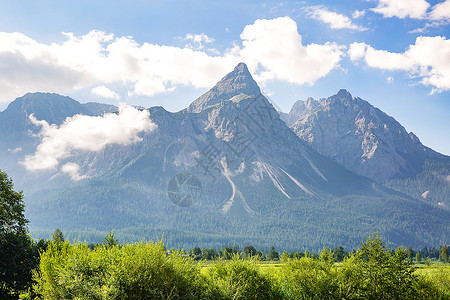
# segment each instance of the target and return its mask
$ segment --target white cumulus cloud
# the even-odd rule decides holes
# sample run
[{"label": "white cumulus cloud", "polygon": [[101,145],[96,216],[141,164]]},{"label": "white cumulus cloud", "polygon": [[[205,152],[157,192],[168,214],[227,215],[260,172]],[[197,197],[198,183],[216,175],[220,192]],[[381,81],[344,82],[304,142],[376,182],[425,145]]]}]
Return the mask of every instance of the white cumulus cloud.
[{"label": "white cumulus cloud", "polygon": [[[157,126],[150,120],[148,111],[145,110],[141,111],[135,108],[121,104],[119,110],[118,114],[111,113],[98,117],[78,115],[68,118],[59,126],[54,124],[50,125],[44,120],[38,120],[31,114],[29,118],[34,125],[42,127],[39,134],[41,141],[35,153],[31,155],[27,155],[22,163],[26,169],[33,171],[53,169],[57,167],[62,159],[68,158],[77,151],[89,151],[94,152],[99,151],[112,144],[127,145],[138,142],[142,140],[138,133],[153,131]],[[69,164],[62,169],[63,172],[76,176],[79,172],[74,166]]]},{"label": "white cumulus cloud", "polygon": [[99,86],[97,87],[92,89],[91,92],[91,93],[104,98],[117,99],[119,99],[120,98],[118,94],[104,86]]},{"label": "white cumulus cloud", "polygon": [[64,42],[42,43],[20,33],[10,33],[0,32],[0,101],[8,102],[17,97],[29,92],[45,91],[65,94],[81,89],[87,89],[99,96],[117,98],[117,94],[105,88],[113,84],[119,89],[123,90],[128,97],[139,96],[149,96],[172,91],[181,85],[199,88],[207,88],[212,86],[241,61],[247,62],[252,72],[259,71],[259,78],[266,80],[273,78],[301,84],[311,83],[327,74],[336,67],[342,56],[342,47],[334,43],[303,45],[295,21],[286,17],[270,20],[258,20],[253,24],[246,26],[241,35],[242,41],[221,53],[214,49],[199,49],[199,47],[212,42],[213,38],[203,34],[189,34],[184,37],[198,47],[179,47],[137,42],[131,37],[125,36],[119,37],[100,31],[92,31],[84,35],[77,36],[72,33],[64,33],[65,38]]},{"label": "white cumulus cloud", "polygon": [[364,60],[367,65],[371,67],[387,70],[403,70],[408,72],[411,76],[420,78],[421,83],[432,88],[432,92],[438,92],[446,90],[450,90],[450,40],[440,36],[430,37],[425,37],[421,36],[416,39],[415,44],[411,45],[405,52],[401,53],[390,52],[383,50],[378,50],[364,43],[355,43],[351,44],[348,53],[350,57],[353,61]]},{"label": "white cumulus cloud", "polygon": [[235,49],[253,72],[257,80],[261,83],[273,79],[277,79],[297,84],[312,84],[320,78],[325,76],[332,70],[337,67],[343,54],[343,47],[335,43],[328,42],[322,45],[314,44],[303,45],[301,36],[298,32],[296,22],[288,17],[282,17],[271,20],[264,19],[256,20],[254,24],[246,26],[241,35],[243,42],[243,47]]},{"label": "white cumulus cloud", "polygon": [[370,9],[377,13],[382,14],[384,18],[397,17],[402,19],[409,17],[409,18],[420,19],[426,18],[428,7],[429,9],[430,5],[427,1],[423,0],[379,0],[377,7]]},{"label": "white cumulus cloud", "polygon": [[363,31],[368,29],[352,23],[350,18],[344,15],[335,12],[329,11],[326,7],[319,5],[321,6],[313,6],[308,8],[308,15],[309,17],[320,21],[329,25],[331,29],[350,29],[352,30]]},{"label": "white cumulus cloud", "polygon": [[432,9],[429,15],[429,19],[436,21],[442,20],[446,20],[450,19],[450,0],[446,0],[446,1],[436,4]]}]

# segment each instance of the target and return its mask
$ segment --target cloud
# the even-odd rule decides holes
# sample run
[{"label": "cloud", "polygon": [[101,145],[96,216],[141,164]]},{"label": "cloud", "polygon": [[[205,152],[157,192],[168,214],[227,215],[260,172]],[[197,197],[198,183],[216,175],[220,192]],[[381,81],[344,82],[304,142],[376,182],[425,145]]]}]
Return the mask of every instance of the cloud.
[{"label": "cloud", "polygon": [[203,44],[211,43],[215,41],[215,39],[203,33],[199,34],[196,34],[188,33],[184,39],[184,40],[191,41],[196,45],[194,46],[190,44],[187,44],[186,47],[194,49],[200,50],[204,48],[204,46]]},{"label": "cloud", "polygon": [[210,87],[239,62],[239,58],[226,54],[222,56],[210,56],[204,52],[191,49],[145,43],[139,44],[130,37],[118,37],[98,31],[92,31],[85,35],[77,36],[71,33],[64,33],[66,41],[59,43],[44,44],[36,41],[20,33],[0,33],[0,101],[10,101],[14,97],[20,96],[28,92],[43,91],[66,93],[76,90],[115,83],[120,84],[129,89],[131,95],[144,95],[149,96],[169,91],[176,85],[185,85],[197,87]]},{"label": "cloud", "polygon": [[366,11],[364,10],[355,10],[352,14],[352,18],[359,18],[365,15]]},{"label": "cloud", "polygon": [[236,47],[233,51],[237,51],[244,61],[248,64],[250,69],[254,74],[256,79],[260,84],[270,80],[277,79],[297,84],[312,84],[320,78],[325,76],[332,70],[337,67],[343,53],[343,47],[335,43],[328,42],[323,45],[315,44],[302,45],[302,36],[297,32],[297,25],[293,20],[288,17],[282,17],[272,20],[256,20],[254,24],[246,26],[241,35],[243,42],[243,48]]},{"label": "cloud", "polygon": [[444,20],[446,20],[450,19],[450,0],[446,0],[446,1],[436,4],[432,9],[429,15],[429,19],[435,21]]},{"label": "cloud", "polygon": [[[135,108],[121,104],[119,107],[119,114],[112,113],[106,114],[101,117],[96,117],[81,115],[76,115],[66,119],[64,123],[59,126],[54,124],[50,125],[44,120],[38,120],[31,114],[29,118],[34,125],[42,127],[39,134],[41,141],[35,153],[31,155],[27,155],[21,163],[27,169],[31,171],[53,169],[57,167],[61,160],[68,158],[78,151],[86,151],[97,152],[112,144],[123,145],[127,145],[141,141],[143,139],[138,134],[142,132],[149,132],[155,129],[156,125],[150,120],[148,111],[145,110],[141,111]],[[76,170],[73,165],[68,164],[62,171],[74,175]]]},{"label": "cloud", "polygon": [[[65,41],[56,43],[41,43],[21,33],[0,33],[0,101],[7,102],[28,92],[45,91],[65,94],[82,89],[87,89],[101,96],[116,97],[115,93],[106,90],[107,86],[113,84],[129,97],[140,96],[151,96],[172,91],[181,85],[208,89],[241,61],[253,63],[253,71],[260,71],[259,77],[265,80],[276,78],[302,84],[306,82],[311,83],[324,76],[337,66],[342,54],[341,47],[334,43],[302,45],[301,37],[293,20],[286,17],[272,20],[257,20],[254,24],[246,26],[242,34],[242,44],[238,44],[220,53],[215,50],[170,46],[147,43],[140,44],[131,37],[124,36],[120,37],[94,30],[84,35],[77,36],[72,33],[63,33]],[[198,48],[214,40],[205,34],[187,34],[186,38],[194,43]],[[286,45],[287,49],[278,49],[280,45]],[[276,53],[286,55],[277,57],[271,53]],[[266,62],[267,59],[275,59],[275,62]]]},{"label": "cloud", "polygon": [[97,87],[92,89],[91,92],[91,93],[104,98],[117,99],[117,100],[120,98],[118,94],[104,86],[99,86]]},{"label": "cloud", "polygon": [[381,14],[386,18],[397,17],[403,19],[407,17],[415,19],[422,19],[426,18],[427,11],[430,5],[427,1],[423,0],[379,0],[376,8],[372,8],[371,10],[377,13]]},{"label": "cloud", "polygon": [[352,23],[351,19],[344,15],[334,12],[327,10],[324,6],[320,5],[321,6],[314,6],[308,7],[308,15],[310,18],[318,20],[329,25],[331,29],[350,29],[352,30],[363,31],[368,29],[361,26]]},{"label": "cloud", "polygon": [[65,173],[71,176],[72,180],[77,181],[81,180],[82,179],[88,178],[88,176],[79,174],[80,170],[80,168],[78,164],[74,163],[65,163],[61,168],[61,172],[64,173]]},{"label": "cloud", "polygon": [[450,90],[450,40],[440,36],[430,37],[425,37],[421,36],[416,39],[415,44],[411,45],[404,53],[396,53],[383,50],[377,50],[364,43],[351,43],[348,53],[352,61],[364,60],[367,65],[371,67],[387,70],[402,70],[407,72],[411,77],[420,78],[420,82],[425,85],[432,87],[432,93],[441,91]]},{"label": "cloud", "polygon": [[21,147],[17,147],[13,149],[9,148],[8,147],[8,152],[15,153],[21,152],[22,150],[22,148]]}]

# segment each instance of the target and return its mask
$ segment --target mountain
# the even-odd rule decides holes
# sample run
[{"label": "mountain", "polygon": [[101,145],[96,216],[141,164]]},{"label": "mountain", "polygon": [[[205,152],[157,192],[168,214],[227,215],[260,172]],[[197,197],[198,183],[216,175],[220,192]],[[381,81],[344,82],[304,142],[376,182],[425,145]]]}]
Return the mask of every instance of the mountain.
[{"label": "mountain", "polygon": [[[77,152],[60,163],[74,163],[78,165],[81,180],[71,182],[69,176],[58,171],[48,172],[36,179],[33,188],[21,183],[24,190],[31,232],[37,237],[45,237],[57,227],[71,236],[100,242],[108,230],[116,230],[118,238],[130,241],[146,238],[164,238],[170,247],[185,246],[218,247],[235,243],[242,246],[249,244],[262,248],[269,248],[272,244],[287,250],[302,249],[318,249],[325,245],[335,246],[339,244],[349,248],[355,247],[372,232],[378,231],[394,245],[410,245],[419,246],[441,244],[449,239],[450,212],[431,206],[412,197],[385,187],[347,169],[316,151],[289,128],[262,93],[244,63],[239,65],[186,109],[173,114],[160,107],[148,108],[150,119],[158,126],[156,131],[140,133],[141,142],[129,145],[110,145],[98,152]],[[8,151],[8,157],[18,162],[28,150],[14,156]],[[22,170],[24,179],[32,175]],[[100,106],[94,105],[95,112],[100,112]],[[93,114],[92,108],[86,114]]]},{"label": "mountain", "polygon": [[192,103],[188,108],[188,112],[201,112],[206,108],[211,107],[220,103],[223,101],[227,101],[233,97],[242,94],[251,97],[256,97],[262,94],[257,84],[253,79],[250,74],[247,67],[244,63],[239,63],[233,71],[228,74],[223,78],[211,89]]},{"label": "mountain", "polygon": [[336,95],[317,101],[311,98],[304,101],[297,101],[288,114],[281,114],[282,118],[301,139],[305,141],[318,152],[353,171],[401,192],[432,205],[450,209],[450,158],[436,152],[422,144],[419,139],[412,132],[408,133],[402,125],[394,119],[360,98],[354,98],[347,90],[340,90]]},{"label": "mountain", "polygon": [[354,98],[347,90],[340,90],[336,95],[317,101],[311,98],[307,99],[305,102],[299,101],[294,105],[290,113],[284,119],[298,136],[321,154],[330,158],[349,169],[361,175],[368,177],[377,182],[383,182],[387,180],[414,176],[422,171],[423,162],[428,159],[442,159],[446,157],[423,145],[417,137],[412,132],[408,133],[403,126],[393,118],[358,97]]}]

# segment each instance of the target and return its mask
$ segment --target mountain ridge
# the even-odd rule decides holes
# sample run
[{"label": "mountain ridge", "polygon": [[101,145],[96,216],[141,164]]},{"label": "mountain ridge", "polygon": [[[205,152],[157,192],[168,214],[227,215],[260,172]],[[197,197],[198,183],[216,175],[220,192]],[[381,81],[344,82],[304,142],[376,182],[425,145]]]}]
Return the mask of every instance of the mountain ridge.
[{"label": "mountain ridge", "polygon": [[353,98],[347,90],[340,90],[336,95],[319,100],[310,99],[306,101],[311,103],[307,109],[305,104],[302,111],[295,113],[298,117],[296,121],[292,123],[293,113],[283,116],[295,133],[303,140],[309,143],[315,150],[357,173],[379,182],[402,177],[410,177],[420,173],[422,164],[426,159],[441,158],[447,157],[423,145],[413,133],[408,133],[403,126],[392,117],[374,107],[368,102],[357,97]]},{"label": "mountain ridge", "polygon": [[[127,146],[111,145],[98,152],[77,153],[60,163],[73,162],[80,166],[80,175],[87,177],[72,183],[67,175],[52,172],[37,180],[35,189],[26,188],[27,216],[31,222],[32,232],[41,233],[58,227],[70,232],[100,232],[115,229],[119,232],[141,232],[145,237],[159,227],[172,233],[171,237],[164,235],[173,243],[188,245],[201,243],[195,238],[204,237],[203,244],[216,245],[247,240],[255,244],[270,247],[268,243],[284,245],[287,250],[306,243],[316,248],[331,243],[352,247],[371,232],[378,231],[396,244],[424,245],[447,240],[450,213],[423,203],[417,199],[389,189],[347,169],[320,154],[287,127],[271,104],[261,93],[245,65],[240,64],[207,92],[192,103],[189,108],[173,114],[160,107],[148,108],[150,119],[157,125],[158,130],[140,134],[141,142]],[[182,174],[189,174],[196,177],[202,186],[200,196],[187,207],[178,206],[171,197],[170,182]],[[432,227],[437,233],[433,236],[425,235]],[[30,152],[23,151],[16,160]],[[425,224],[417,230],[417,224]]]}]

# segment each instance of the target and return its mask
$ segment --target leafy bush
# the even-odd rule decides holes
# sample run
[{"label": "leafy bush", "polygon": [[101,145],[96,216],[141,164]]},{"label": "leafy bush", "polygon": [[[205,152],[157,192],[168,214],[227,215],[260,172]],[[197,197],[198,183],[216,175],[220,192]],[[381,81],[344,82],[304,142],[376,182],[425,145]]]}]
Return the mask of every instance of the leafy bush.
[{"label": "leafy bush", "polygon": [[34,275],[36,282],[35,291],[46,299],[185,299],[213,298],[213,287],[208,286],[198,267],[189,260],[174,253],[168,256],[163,245],[159,243],[146,243],[130,244],[122,246],[109,246],[101,245],[90,251],[87,245],[82,243],[71,246],[66,242],[61,244],[52,243],[47,250],[41,257],[39,269]]},{"label": "leafy bush", "polygon": [[407,252],[404,248],[400,247],[394,251],[390,249],[375,235],[372,240],[370,236],[366,242],[362,244],[359,250],[348,258],[344,260],[339,276],[341,294],[342,298],[349,299],[440,299],[441,297],[430,281],[425,280],[414,273],[415,269],[407,259]]},{"label": "leafy bush", "polygon": [[281,298],[275,285],[272,279],[260,272],[256,265],[256,261],[253,259],[242,260],[237,254],[230,260],[214,264],[208,271],[209,280],[215,284],[222,293],[222,297],[225,299],[276,299]]},{"label": "leafy bush", "polygon": [[318,260],[314,259],[309,256],[291,260],[283,266],[283,271],[281,277],[281,284],[284,295],[289,299],[339,299],[339,286],[337,280],[338,278],[336,270],[332,268],[334,261],[332,252],[324,248]]}]

